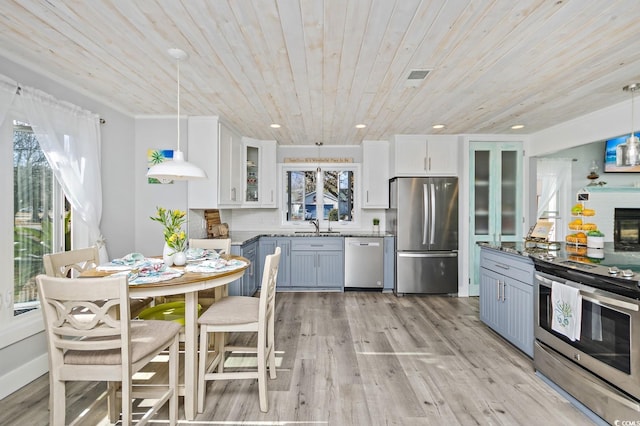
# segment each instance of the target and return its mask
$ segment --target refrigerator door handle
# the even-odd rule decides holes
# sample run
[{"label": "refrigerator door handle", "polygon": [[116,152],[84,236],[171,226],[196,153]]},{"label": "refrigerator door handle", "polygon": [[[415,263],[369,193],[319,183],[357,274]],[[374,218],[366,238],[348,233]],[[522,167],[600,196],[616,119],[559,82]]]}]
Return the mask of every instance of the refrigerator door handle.
[{"label": "refrigerator door handle", "polygon": [[435,208],[435,186],[432,182],[430,185],[430,223],[430,243],[432,246],[435,242],[435,225],[436,221]]},{"label": "refrigerator door handle", "polygon": [[423,233],[423,238],[422,243],[423,245],[427,244],[427,234],[429,229],[430,211],[428,193],[428,188],[427,184],[423,184],[423,221],[422,225]]},{"label": "refrigerator door handle", "polygon": [[434,258],[447,257],[457,257],[458,253],[455,251],[451,252],[397,252],[397,257],[420,258],[429,258],[436,257]]}]

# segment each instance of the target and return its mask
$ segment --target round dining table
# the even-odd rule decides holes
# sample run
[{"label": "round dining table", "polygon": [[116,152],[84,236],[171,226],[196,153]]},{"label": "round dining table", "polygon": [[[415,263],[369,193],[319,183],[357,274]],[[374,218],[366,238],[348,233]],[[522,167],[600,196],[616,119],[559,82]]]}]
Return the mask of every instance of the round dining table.
[{"label": "round dining table", "polygon": [[[135,284],[130,284],[129,289],[130,297],[134,298],[157,297],[184,294],[186,303],[185,310],[184,383],[180,387],[180,395],[184,396],[184,410],[186,420],[194,420],[196,413],[197,405],[198,326],[197,322],[198,316],[198,291],[224,286],[243,277],[246,269],[250,266],[250,261],[244,257],[232,255],[223,255],[224,258],[243,261],[244,265],[230,271],[218,272],[185,272],[179,277],[153,283]],[[83,272],[82,276],[87,277],[104,276],[109,274],[102,271],[93,270]],[[179,270],[183,267],[171,267]]]}]

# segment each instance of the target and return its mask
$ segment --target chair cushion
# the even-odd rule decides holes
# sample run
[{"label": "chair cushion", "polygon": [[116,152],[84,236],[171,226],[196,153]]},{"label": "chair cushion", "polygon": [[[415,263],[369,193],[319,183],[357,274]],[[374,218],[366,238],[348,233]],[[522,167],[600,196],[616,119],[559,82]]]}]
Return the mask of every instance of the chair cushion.
[{"label": "chair cushion", "polygon": [[258,322],[259,304],[259,298],[239,296],[230,296],[224,298],[210,306],[198,319],[199,324],[214,325],[225,325],[244,324]]},{"label": "chair cushion", "polygon": [[[152,353],[167,346],[168,342],[180,331],[181,327],[178,323],[163,321],[151,321],[131,321],[130,329],[132,361],[134,363]],[[120,349],[110,349],[112,350],[90,351],[69,350],[64,354],[64,364],[87,365],[116,365],[121,364],[121,353]],[[98,337],[85,340],[100,340]]]}]

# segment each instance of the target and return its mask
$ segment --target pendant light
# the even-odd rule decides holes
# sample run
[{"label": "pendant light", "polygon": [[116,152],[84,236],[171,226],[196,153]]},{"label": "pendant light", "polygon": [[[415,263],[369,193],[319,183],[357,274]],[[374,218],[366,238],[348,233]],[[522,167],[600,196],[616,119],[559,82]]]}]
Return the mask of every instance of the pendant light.
[{"label": "pendant light", "polygon": [[634,125],[634,92],[640,87],[640,83],[634,83],[623,87],[623,90],[631,92],[631,130],[629,138],[626,141],[626,152],[625,161],[626,165],[630,166],[634,166],[640,164],[640,147],[639,138],[634,134],[635,130]]},{"label": "pendant light", "polygon": [[168,50],[169,55],[175,59],[177,63],[177,150],[174,150],[172,161],[166,161],[153,166],[147,171],[147,176],[155,178],[163,183],[167,183],[173,180],[188,180],[203,179],[207,178],[206,173],[200,168],[184,159],[184,154],[180,149],[180,61],[187,58],[187,53],[180,49],[172,48]]}]

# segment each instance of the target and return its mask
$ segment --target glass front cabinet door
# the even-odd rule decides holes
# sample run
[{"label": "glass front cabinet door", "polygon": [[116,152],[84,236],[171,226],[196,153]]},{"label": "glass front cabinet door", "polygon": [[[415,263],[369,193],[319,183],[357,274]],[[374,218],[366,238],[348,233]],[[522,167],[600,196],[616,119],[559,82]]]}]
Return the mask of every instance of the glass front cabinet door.
[{"label": "glass front cabinet door", "polygon": [[470,279],[469,295],[478,295],[479,289],[479,252],[478,242],[489,242],[496,243],[521,241],[523,217],[522,212],[522,174],[523,166],[521,142],[472,142],[470,144],[470,184],[470,263]]},{"label": "glass front cabinet door", "polygon": [[243,164],[244,190],[243,207],[276,207],[275,193],[276,189],[276,150],[277,142],[273,140],[258,140],[246,137],[243,137]]},{"label": "glass front cabinet door", "polygon": [[254,202],[259,202],[259,186],[260,148],[257,146],[253,146],[248,143],[245,147],[246,157],[246,179],[245,202],[249,203]]}]

